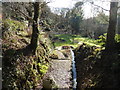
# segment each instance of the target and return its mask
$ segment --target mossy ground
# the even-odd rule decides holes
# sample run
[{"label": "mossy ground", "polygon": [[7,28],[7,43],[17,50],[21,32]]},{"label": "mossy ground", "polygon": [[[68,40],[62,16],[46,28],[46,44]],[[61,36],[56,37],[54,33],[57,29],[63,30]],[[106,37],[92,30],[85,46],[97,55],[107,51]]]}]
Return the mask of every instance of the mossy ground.
[{"label": "mossy ground", "polygon": [[[37,86],[38,85],[42,83],[42,79],[44,75],[47,71],[49,66],[49,46],[47,45],[50,45],[45,43],[46,39],[47,41],[47,36],[45,41],[40,41],[43,39],[41,38],[43,37],[39,38],[39,44],[36,51],[36,54],[34,55],[31,53],[29,47],[28,47],[30,43],[30,37],[26,37],[27,34],[26,29],[27,28],[24,23],[13,20],[7,20],[3,21],[3,38],[2,36],[3,41],[2,45],[3,55],[2,65],[3,71],[2,75],[3,77],[3,89],[9,89],[13,90],[26,89],[26,90],[35,89]],[[7,25],[5,24],[9,25],[6,28],[4,25]],[[22,34],[25,33],[25,35]],[[42,42],[42,44],[40,43]]]}]

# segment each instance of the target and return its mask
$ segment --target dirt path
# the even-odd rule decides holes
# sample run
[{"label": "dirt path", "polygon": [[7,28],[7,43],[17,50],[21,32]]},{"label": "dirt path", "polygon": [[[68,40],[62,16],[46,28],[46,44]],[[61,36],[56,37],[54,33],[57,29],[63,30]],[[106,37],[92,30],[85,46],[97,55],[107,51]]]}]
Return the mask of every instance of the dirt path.
[{"label": "dirt path", "polygon": [[51,71],[49,73],[50,77],[51,75],[54,80],[55,80],[56,84],[59,88],[63,88],[70,89],[70,88],[72,85],[72,83],[70,79],[72,78],[71,69],[71,60],[59,60],[55,59],[57,60],[52,60],[51,65]]}]

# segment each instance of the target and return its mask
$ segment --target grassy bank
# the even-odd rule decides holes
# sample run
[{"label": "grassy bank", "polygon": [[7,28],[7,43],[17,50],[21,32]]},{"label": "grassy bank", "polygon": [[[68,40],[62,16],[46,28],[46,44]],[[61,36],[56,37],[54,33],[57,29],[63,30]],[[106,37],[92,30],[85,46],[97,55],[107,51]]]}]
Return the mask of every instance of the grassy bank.
[{"label": "grassy bank", "polygon": [[58,40],[55,41],[55,45],[56,47],[59,46],[66,45],[70,45],[74,47],[78,47],[80,44],[85,43],[91,46],[96,46],[100,47],[100,46],[97,40],[84,37],[79,36],[81,35],[77,35],[63,34],[58,34],[60,35],[55,35],[55,36]]}]

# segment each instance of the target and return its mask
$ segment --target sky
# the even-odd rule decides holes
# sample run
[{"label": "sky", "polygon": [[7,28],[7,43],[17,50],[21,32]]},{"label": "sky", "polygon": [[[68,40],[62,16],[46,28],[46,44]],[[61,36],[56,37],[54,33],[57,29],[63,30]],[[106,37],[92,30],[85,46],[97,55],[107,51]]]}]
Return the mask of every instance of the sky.
[{"label": "sky", "polygon": [[[50,1],[52,2],[47,5],[52,8],[52,7],[63,8],[72,8],[77,1],[80,1],[78,0],[52,0]],[[94,17],[92,16],[96,15],[96,12],[92,11],[95,9],[95,6],[90,4],[91,3],[86,3],[83,7],[84,14],[84,18]],[[110,8],[110,2],[108,1],[103,0],[105,1],[103,3],[102,0],[95,0],[95,3],[93,4],[103,7],[105,9],[109,10]],[[104,11],[106,15],[109,15],[109,11]]]},{"label": "sky", "polygon": [[70,7],[68,8],[73,7],[73,5],[74,5],[76,1],[70,0],[51,0],[51,3],[48,4],[49,6],[54,7],[65,8],[67,8]]}]

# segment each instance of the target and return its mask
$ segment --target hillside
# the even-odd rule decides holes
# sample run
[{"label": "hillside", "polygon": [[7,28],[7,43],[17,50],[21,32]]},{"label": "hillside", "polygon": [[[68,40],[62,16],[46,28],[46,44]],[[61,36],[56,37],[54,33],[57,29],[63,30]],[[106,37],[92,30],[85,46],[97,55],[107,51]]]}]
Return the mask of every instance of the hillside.
[{"label": "hillside", "polygon": [[[4,23],[2,24],[6,25],[7,23],[7,27],[4,27],[4,30],[9,29],[8,31],[3,32],[3,38],[2,36],[3,41],[2,46],[3,54],[2,52],[3,58],[2,62],[3,74],[2,72],[3,80],[3,89],[8,89],[6,88],[13,89],[25,89],[30,90],[28,89],[34,88],[38,85],[40,84],[44,74],[47,72],[49,66],[49,62],[50,58],[49,57],[49,53],[51,49],[50,48],[50,42],[47,41],[49,40],[48,38],[44,38],[44,41],[43,38],[44,35],[40,36],[39,40],[39,44],[37,48],[36,53],[35,55],[32,54],[29,47],[30,39],[30,33],[25,30],[29,28],[27,28],[24,23],[13,20],[6,19]],[[19,30],[19,31],[17,30],[18,28]],[[46,41],[47,43],[47,44],[45,43]]]}]

